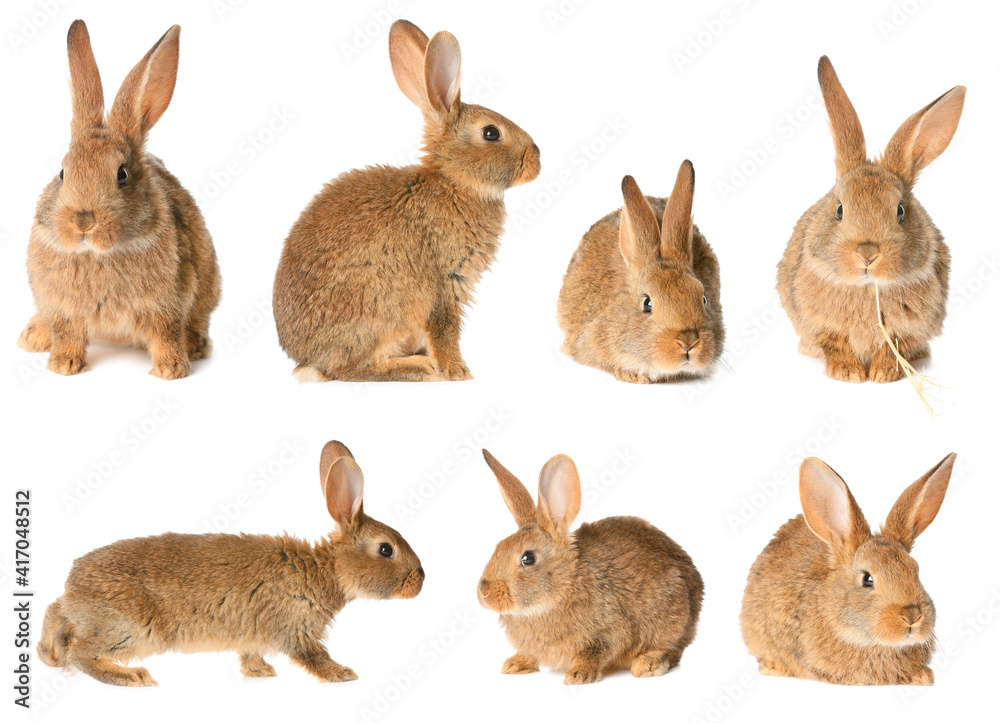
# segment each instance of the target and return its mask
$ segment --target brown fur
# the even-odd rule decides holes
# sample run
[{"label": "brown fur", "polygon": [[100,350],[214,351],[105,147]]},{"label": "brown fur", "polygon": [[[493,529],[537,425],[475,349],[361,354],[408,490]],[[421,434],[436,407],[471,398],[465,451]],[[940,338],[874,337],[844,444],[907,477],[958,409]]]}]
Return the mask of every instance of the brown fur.
[{"label": "brown fur", "polygon": [[[119,664],[164,652],[235,651],[240,654],[243,674],[254,678],[276,675],[262,655],[282,653],[322,680],[333,682],[356,679],[355,672],[331,659],[323,643],[327,627],[346,603],[359,598],[381,599],[414,597],[420,592],[425,575],[416,554],[395,530],[363,514],[363,477],[348,449],[336,441],[325,446],[320,467],[321,487],[337,529],[315,545],[286,535],[174,534],[118,541],[75,560],[63,595],[48,607],[38,647],[39,658],[48,665],[78,669],[107,684],[143,687],[157,684],[144,668],[127,668]],[[382,556],[378,550],[384,542],[393,547],[392,557]]]},{"label": "brown fur", "polygon": [[[565,684],[595,683],[607,670],[627,668],[637,677],[660,676],[678,664],[684,649],[693,641],[703,596],[703,582],[690,557],[664,533],[638,517],[614,517],[583,525],[573,534],[569,529],[580,507],[580,480],[572,460],[562,455],[552,458],[540,472],[538,506],[520,482],[484,449],[484,456],[496,476],[503,496],[520,530],[499,543],[477,587],[481,606],[498,612],[508,638],[517,652],[504,663],[501,672],[509,674],[536,672],[541,665],[566,670]],[[537,561],[527,566],[520,563],[525,551],[533,552]]]},{"label": "brown fur", "polygon": [[[946,311],[950,255],[940,232],[911,192],[920,170],[944,151],[954,134],[964,105],[965,87],[958,86],[909,118],[892,137],[882,158],[868,161],[861,124],[829,60],[824,56],[819,63],[819,76],[835,145],[837,178],[834,188],[801,216],[778,267],[777,285],[783,305],[801,339],[800,352],[826,360],[826,373],[833,378],[853,382],[890,382],[903,378],[903,372],[878,328],[873,280],[878,280],[883,323],[905,359],[912,361],[929,356],[929,340],[940,334]],[[896,220],[899,205],[904,209],[903,221]],[[838,221],[837,209],[842,203],[844,217]]]},{"label": "brown fur", "polygon": [[[174,25],[128,74],[105,120],[102,86],[85,24],[79,19],[70,26],[68,41],[73,106],[72,139],[63,163],[64,180],[56,177],[44,190],[38,204],[29,242],[27,268],[37,310],[17,342],[28,351],[49,352],[48,367],[61,374],[76,374],[86,369],[86,348],[91,341],[146,347],[153,358],[152,374],[168,380],[188,376],[191,361],[206,357],[210,353],[209,318],[218,303],[220,292],[219,271],[211,239],[195,201],[158,158],[145,152],[146,135],[168,106],[176,80],[180,27]],[[121,166],[128,172],[127,185],[119,186],[117,174]]]},{"label": "brown fur", "polygon": [[[390,57],[398,85],[424,114],[424,155],[420,164],[401,168],[381,166],[352,170],[333,180],[312,200],[293,227],[285,243],[274,283],[274,310],[281,347],[299,364],[295,374],[302,380],[399,381],[459,380],[472,378],[459,349],[462,316],[475,287],[496,256],[506,214],[503,198],[505,189],[533,180],[540,170],[539,149],[522,129],[493,111],[459,101],[460,51],[454,36],[442,31],[429,40],[416,26],[399,19],[390,29]],[[481,131],[491,124],[501,131],[500,141],[485,141]]]},{"label": "brown fur", "polygon": [[[784,524],[756,560],[748,577],[740,618],[744,641],[763,674],[794,677],[851,685],[932,685],[934,672],[928,667],[934,651],[935,606],[919,581],[917,565],[910,554],[914,540],[936,516],[949,482],[955,458],[952,453],[906,490],[895,504],[881,532],[873,534],[846,484],[833,470],[815,458],[805,459],[800,470],[800,492],[804,513]],[[874,587],[865,587],[862,577],[868,572],[874,580]]]},{"label": "brown fur", "polygon": [[[560,324],[566,336],[562,350],[578,361],[612,373],[623,382],[646,383],[700,377],[710,374],[722,355],[725,335],[720,297],[721,291],[719,262],[709,244],[691,220],[695,173],[690,161],[683,162],[670,198],[644,197],[630,175],[623,180],[624,207],[600,220],[585,234],[568,267],[559,297],[558,310]],[[645,312],[643,305],[647,295],[652,302],[652,312]]]}]

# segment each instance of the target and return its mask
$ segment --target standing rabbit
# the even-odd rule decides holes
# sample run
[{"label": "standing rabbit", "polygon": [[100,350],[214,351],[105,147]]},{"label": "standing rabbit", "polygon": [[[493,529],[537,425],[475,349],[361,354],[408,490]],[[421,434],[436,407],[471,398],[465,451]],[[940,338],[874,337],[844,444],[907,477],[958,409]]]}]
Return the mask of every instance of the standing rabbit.
[{"label": "standing rabbit", "polygon": [[724,330],[720,297],[720,269],[715,253],[692,220],[694,170],[690,161],[683,161],[669,199],[644,196],[631,175],[622,180],[624,207],[596,222],[584,236],[566,271],[558,303],[559,323],[566,336],[562,351],[580,362],[611,372],[620,381],[647,383],[694,378],[709,375],[723,354]]},{"label": "standing rabbit", "polygon": [[27,268],[37,311],[17,340],[20,347],[33,352],[49,352],[48,368],[66,376],[86,369],[86,350],[91,341],[146,347],[152,356],[152,374],[166,380],[188,376],[191,362],[210,354],[209,318],[220,297],[220,275],[212,242],[195,200],[157,158],[145,151],[146,136],[169,105],[176,81],[180,26],[171,27],[126,77],[106,117],[102,86],[85,22],[76,19],[69,28],[68,41],[72,104],[71,141],[60,172],[44,189],[38,204],[29,242]]},{"label": "standing rabbit", "polygon": [[874,282],[878,283],[882,322],[903,357],[910,362],[929,356],[929,340],[940,334],[946,311],[950,255],[942,235],[912,193],[919,173],[946,149],[956,131],[964,103],[966,88],[958,85],[910,117],[895,133],[880,159],[869,161],[860,121],[827,56],[820,59],[818,73],[835,147],[836,183],[831,190],[800,217],[778,267],[777,284],[782,303],[800,337],[799,352],[825,360],[827,376],[848,382],[893,382],[905,375],[877,324],[878,316]]},{"label": "standing rabbit", "polygon": [[936,517],[948,486],[956,455],[950,454],[900,495],[880,532],[873,533],[843,479],[819,459],[809,457],[801,464],[799,485],[803,514],[785,523],[753,564],[748,579],[740,616],[743,638],[750,653],[758,660],[761,674],[798,677],[833,683],[857,685],[932,685],[934,672],[928,667],[934,651],[935,607],[919,580],[917,564],[910,555],[914,541]]},{"label": "standing rabbit", "polygon": [[439,32],[429,41],[419,27],[400,19],[390,28],[389,53],[397,85],[424,115],[424,155],[419,164],[402,168],[377,166],[346,172],[326,185],[307,206],[287,237],[275,278],[273,303],[280,344],[298,365],[295,372],[299,380],[402,381],[464,380],[472,378],[458,347],[462,316],[478,281],[496,257],[506,215],[503,197],[506,189],[533,180],[540,171],[539,149],[523,130],[499,114],[479,106],[461,103],[459,87],[461,59],[458,41],[448,32]]},{"label": "standing rabbit", "polygon": [[484,449],[483,455],[496,477],[505,502],[520,529],[499,543],[484,571],[478,587],[479,604],[500,614],[500,622],[517,652],[503,663],[503,674],[536,673],[541,665],[566,670],[565,684],[596,683],[608,669],[628,668],[635,677],[661,676],[676,665],[694,637],[703,597],[703,582],[689,555],[664,533],[638,517],[612,517],[583,525],[572,534],[569,529],[580,508],[581,486],[576,467],[567,455],[552,457],[540,473],[537,507],[522,483]]},{"label": "standing rabbit", "polygon": [[412,598],[420,592],[425,577],[419,559],[398,532],[367,516],[362,510],[363,476],[349,449],[335,440],[324,445],[320,462],[321,490],[337,527],[328,538],[313,544],[286,535],[174,534],[123,540],[91,552],[75,561],[67,580],[64,594],[47,608],[37,653],[47,665],[78,669],[104,683],[125,686],[157,685],[145,668],[126,668],[118,664],[164,652],[238,651],[244,676],[265,678],[277,674],[262,656],[281,652],[323,681],[336,682],[357,679],[355,672],[331,659],[323,643],[328,625],[347,603],[356,599]]}]

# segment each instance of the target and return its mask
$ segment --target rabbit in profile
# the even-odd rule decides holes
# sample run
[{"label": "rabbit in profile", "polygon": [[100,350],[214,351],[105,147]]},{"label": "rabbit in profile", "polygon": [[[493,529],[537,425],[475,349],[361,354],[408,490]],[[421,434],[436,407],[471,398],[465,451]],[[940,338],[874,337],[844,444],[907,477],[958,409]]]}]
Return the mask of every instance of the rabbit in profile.
[{"label": "rabbit in profile", "polygon": [[85,23],[76,19],[69,28],[68,41],[72,104],[71,141],[60,172],[44,189],[38,203],[29,241],[27,269],[37,311],[17,340],[20,347],[33,352],[49,352],[48,368],[66,376],[79,373],[87,367],[86,350],[91,341],[147,348],[152,358],[152,375],[168,380],[188,376],[191,361],[207,357],[210,351],[209,319],[220,298],[220,276],[213,243],[194,199],[156,157],[145,151],[146,136],[167,108],[173,94],[178,64],[180,26],[172,26],[128,74],[105,118],[102,84]]},{"label": "rabbit in profile", "polygon": [[274,281],[273,302],[279,342],[298,365],[294,373],[300,380],[391,381],[424,381],[472,379],[459,347],[462,316],[480,278],[496,257],[506,217],[504,191],[534,179],[540,171],[540,152],[528,133],[492,110],[460,101],[461,54],[456,38],[444,31],[430,39],[413,24],[399,19],[390,28],[389,49],[393,72],[400,89],[422,112],[424,119],[424,154],[419,164],[405,167],[374,166],[347,172],[325,185],[304,210],[286,239]]},{"label": "rabbit in profile", "polygon": [[[903,370],[877,324],[879,305],[882,323],[902,356],[910,362],[929,356],[929,341],[941,333],[947,303],[950,255],[942,235],[912,192],[919,173],[947,148],[956,131],[963,108],[966,89],[958,85],[907,119],[893,136],[880,159],[869,161],[860,121],[827,56],[819,59],[819,79],[835,146],[836,185],[800,218],[778,266],[777,287],[784,307],[800,337],[799,352],[825,360],[827,376],[848,382],[891,382],[904,378]],[[880,304],[876,305],[875,283],[877,282]]]},{"label": "rabbit in profile", "polygon": [[62,596],[47,608],[37,652],[47,665],[77,669],[106,684],[141,687],[158,684],[144,667],[122,667],[129,661],[168,651],[185,652],[232,651],[239,653],[243,675],[264,678],[277,674],[262,656],[281,652],[321,680],[335,682],[357,679],[355,672],[331,659],[323,643],[328,625],[347,603],[356,599],[412,598],[420,592],[425,575],[416,554],[397,532],[363,513],[363,474],[345,445],[331,440],[323,449],[320,462],[320,487],[336,527],[329,537],[313,544],[286,535],[168,534],[118,541],[75,560]]},{"label": "rabbit in profile", "polygon": [[952,453],[907,488],[895,503],[881,531],[873,533],[844,480],[820,459],[808,458],[801,463],[799,486],[803,513],[785,523],[755,561],[749,574],[740,617],[743,638],[763,674],[796,677],[850,685],[932,685],[934,678],[929,666],[934,650],[935,607],[918,578],[918,565],[910,555],[915,538],[935,519],[946,492],[956,457]]},{"label": "rabbit in profile", "polygon": [[566,336],[562,351],[580,362],[613,373],[618,380],[641,383],[681,380],[709,375],[722,355],[725,335],[720,297],[720,267],[714,251],[692,220],[694,169],[690,161],[682,162],[670,198],[644,197],[631,175],[622,179],[623,207],[594,224],[584,236],[566,271],[558,303],[559,323]]},{"label": "rabbit in profile", "polygon": [[639,517],[612,517],[586,524],[571,533],[570,527],[580,508],[581,486],[575,463],[564,454],[551,458],[540,473],[537,507],[525,486],[484,449],[484,457],[495,475],[504,500],[520,529],[498,544],[478,583],[479,604],[500,614],[500,621],[516,653],[503,663],[503,674],[536,673],[541,665],[566,670],[565,684],[594,683],[608,670],[626,668],[636,677],[658,677],[677,665],[685,648],[694,638],[703,596],[703,582],[688,553],[661,531]]}]

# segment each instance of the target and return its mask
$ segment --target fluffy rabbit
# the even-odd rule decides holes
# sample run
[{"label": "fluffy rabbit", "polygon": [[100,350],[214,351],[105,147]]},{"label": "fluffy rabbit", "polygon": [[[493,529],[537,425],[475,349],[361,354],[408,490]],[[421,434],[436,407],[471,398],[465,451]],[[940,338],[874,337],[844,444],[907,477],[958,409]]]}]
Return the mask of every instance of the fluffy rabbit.
[{"label": "fluffy rabbit", "polygon": [[381,599],[414,597],[420,592],[425,574],[409,544],[394,530],[364,514],[362,507],[363,475],[346,446],[332,441],[322,449],[319,478],[327,507],[337,526],[328,538],[313,544],[284,535],[172,534],[119,541],[77,559],[67,579],[64,594],[47,608],[37,653],[47,665],[78,669],[104,683],[125,686],[157,685],[146,669],[122,667],[121,663],[163,652],[238,651],[244,676],[273,677],[276,671],[261,656],[281,652],[321,680],[335,682],[356,679],[354,671],[332,660],[322,642],[328,625],[345,604],[357,598]]},{"label": "fluffy rabbit", "polygon": [[285,242],[274,283],[273,306],[281,346],[299,364],[294,373],[300,380],[401,381],[465,380],[472,378],[458,347],[462,316],[478,281],[496,257],[506,215],[503,197],[506,189],[533,180],[540,171],[540,152],[528,134],[504,117],[483,107],[461,103],[459,89],[461,56],[457,40],[448,32],[439,32],[429,41],[419,27],[400,19],[390,27],[389,52],[397,85],[424,115],[424,156],[419,164],[402,168],[378,166],[350,171],[329,182],[304,210]]},{"label": "fluffy rabbit", "polygon": [[175,86],[179,48],[179,25],[169,29],[127,76],[105,118],[102,86],[85,22],[76,19],[67,33],[72,103],[71,141],[60,174],[46,186],[38,203],[29,241],[27,268],[37,311],[19,337],[18,345],[31,352],[49,352],[48,369],[70,376],[85,370],[87,344],[92,341],[146,347],[152,356],[152,374],[166,380],[188,376],[191,361],[206,357],[210,352],[209,318],[220,297],[219,271],[211,239],[194,199],[156,157],[145,152],[147,134],[168,107]]},{"label": "fluffy rabbit", "polygon": [[659,676],[678,664],[683,652],[694,638],[703,595],[703,582],[690,557],[675,542],[640,517],[613,517],[585,524],[572,534],[569,529],[580,508],[581,488],[576,467],[570,458],[560,454],[547,462],[540,475],[537,507],[522,483],[484,449],[484,457],[497,478],[502,495],[519,528],[515,534],[498,543],[478,585],[479,604],[500,614],[500,622],[517,653],[503,663],[503,674],[533,673],[542,665],[566,670],[565,684],[596,683],[608,669],[629,668],[635,677]]},{"label": "fluffy rabbit", "polygon": [[878,281],[883,324],[904,358],[911,362],[929,355],[929,340],[940,334],[946,311],[950,254],[941,234],[912,193],[919,172],[945,150],[956,132],[967,89],[958,85],[907,119],[889,142],[881,158],[869,161],[860,121],[828,58],[820,58],[818,74],[835,146],[836,183],[832,189],[800,218],[778,267],[777,284],[782,303],[800,337],[799,352],[825,360],[828,376],[850,382],[893,382],[905,375],[878,327],[874,281]]},{"label": "fluffy rabbit", "polygon": [[946,492],[956,455],[952,453],[902,493],[879,533],[873,533],[843,479],[819,459],[808,458],[801,464],[799,485],[803,514],[785,523],[756,560],[749,574],[740,616],[743,638],[750,653],[759,661],[760,673],[855,685],[932,685],[934,675],[928,666],[934,651],[935,606],[919,581],[917,564],[909,554],[915,539],[935,518]]},{"label": "fluffy rabbit", "polygon": [[559,297],[557,314],[566,338],[561,350],[581,362],[613,373],[619,380],[636,383],[660,382],[705,376],[711,372],[723,352],[724,330],[720,297],[720,270],[716,256],[701,232],[691,223],[695,173],[690,161],[682,162],[670,199],[644,197],[631,175],[622,181],[624,207],[596,222],[584,236],[569,265]]}]

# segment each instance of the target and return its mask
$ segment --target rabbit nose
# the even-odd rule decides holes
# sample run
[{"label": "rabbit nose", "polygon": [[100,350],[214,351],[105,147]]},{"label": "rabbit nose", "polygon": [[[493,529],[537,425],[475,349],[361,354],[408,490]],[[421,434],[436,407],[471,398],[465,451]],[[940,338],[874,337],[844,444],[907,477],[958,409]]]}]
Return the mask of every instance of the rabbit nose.
[{"label": "rabbit nose", "polygon": [[866,268],[871,266],[876,261],[880,258],[881,254],[879,250],[875,244],[870,242],[867,242],[860,244],[856,250],[856,254],[858,257],[864,264]]},{"label": "rabbit nose", "polygon": [[80,233],[86,233],[93,229],[96,224],[96,220],[93,213],[90,211],[79,211],[74,214],[72,221],[73,224]]},{"label": "rabbit nose", "polygon": [[905,609],[900,616],[903,621],[910,627],[915,627],[923,620],[924,616],[916,606],[912,606]]},{"label": "rabbit nose", "polygon": [[478,591],[481,596],[485,597],[487,594],[489,589],[489,585],[485,579],[481,579],[478,586]]},{"label": "rabbit nose", "polygon": [[689,329],[681,332],[676,339],[678,345],[688,354],[700,343],[698,332],[694,330]]}]

